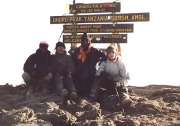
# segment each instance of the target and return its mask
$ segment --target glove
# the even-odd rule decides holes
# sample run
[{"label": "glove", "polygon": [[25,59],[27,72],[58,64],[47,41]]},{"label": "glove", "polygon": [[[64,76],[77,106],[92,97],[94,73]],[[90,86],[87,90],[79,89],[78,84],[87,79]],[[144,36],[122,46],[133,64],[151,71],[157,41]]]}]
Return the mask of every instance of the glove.
[{"label": "glove", "polygon": [[25,82],[29,82],[31,80],[31,76],[26,72],[25,71],[22,75],[22,79],[23,78]]},{"label": "glove", "polygon": [[72,91],[70,95],[73,99],[74,98],[78,97],[77,93],[74,91],[73,92]]},{"label": "glove", "polygon": [[45,80],[49,80],[52,79],[53,76],[52,73],[48,73],[44,78]]},{"label": "glove", "polygon": [[122,86],[121,82],[115,82],[115,86],[117,87],[121,87]]}]

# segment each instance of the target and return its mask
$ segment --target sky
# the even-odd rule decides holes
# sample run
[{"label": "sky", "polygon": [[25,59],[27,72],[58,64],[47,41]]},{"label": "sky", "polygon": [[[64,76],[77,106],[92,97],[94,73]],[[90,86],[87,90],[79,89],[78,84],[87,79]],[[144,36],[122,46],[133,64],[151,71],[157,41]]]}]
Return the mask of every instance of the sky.
[{"label": "sky", "polygon": [[[180,51],[179,47],[180,39],[179,35],[180,23],[180,18],[179,14],[180,10],[178,0],[120,0],[121,4],[121,13],[127,13],[150,12],[150,22],[134,22],[134,33],[128,33],[128,44],[121,44],[122,50],[122,56],[125,63],[131,79],[128,85],[143,86],[153,84],[157,84],[180,85]],[[36,51],[37,48],[40,41],[46,41],[50,44],[49,49],[53,54],[55,43],[57,42],[62,30],[62,24],[56,24],[54,25],[50,24],[50,16],[57,16],[68,15],[68,5],[72,4],[73,0],[24,0],[6,0],[4,1],[0,1],[0,62],[0,84],[11,83],[9,84],[17,85],[23,83],[21,76],[23,72],[23,65],[28,56]],[[106,2],[114,2],[111,0],[91,0],[92,3],[99,2],[97,3]],[[76,0],[77,3],[88,3],[84,0]]]}]

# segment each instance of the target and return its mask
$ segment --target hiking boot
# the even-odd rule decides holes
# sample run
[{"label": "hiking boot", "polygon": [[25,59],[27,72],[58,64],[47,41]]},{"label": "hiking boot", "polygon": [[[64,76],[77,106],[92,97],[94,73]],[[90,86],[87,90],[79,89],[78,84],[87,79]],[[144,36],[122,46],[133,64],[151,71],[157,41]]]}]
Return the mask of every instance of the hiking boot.
[{"label": "hiking boot", "polygon": [[81,103],[81,99],[77,94],[77,93],[73,91],[70,95],[70,99],[74,101],[75,103],[80,104]]},{"label": "hiking boot", "polygon": [[25,94],[26,97],[30,97],[32,94],[33,93],[28,90]]},{"label": "hiking boot", "polygon": [[32,96],[33,96],[33,89],[29,88],[25,93],[25,97],[29,97],[28,98]]},{"label": "hiking boot", "polygon": [[72,93],[71,91],[70,97],[73,99],[78,97],[77,93],[74,91]]},{"label": "hiking boot", "polygon": [[96,101],[96,95],[93,93],[92,92],[89,96],[89,100],[92,101]]},{"label": "hiking boot", "polygon": [[74,100],[76,104],[81,105],[83,103],[83,99],[79,97],[74,98],[76,99],[72,99]]},{"label": "hiking boot", "polygon": [[61,94],[63,96],[69,95],[68,94],[68,90],[66,89],[62,89]]}]

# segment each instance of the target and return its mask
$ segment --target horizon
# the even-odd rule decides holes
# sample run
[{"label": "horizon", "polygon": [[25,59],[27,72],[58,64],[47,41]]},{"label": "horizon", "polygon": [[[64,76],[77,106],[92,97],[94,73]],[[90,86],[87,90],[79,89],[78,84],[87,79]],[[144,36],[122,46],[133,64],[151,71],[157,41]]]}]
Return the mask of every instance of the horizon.
[{"label": "horizon", "polygon": [[[173,85],[180,86],[180,81],[179,77],[180,73],[180,59],[178,59],[180,52],[179,46],[180,38],[178,33],[180,28],[180,17],[178,17],[180,9],[178,5],[179,1],[175,0],[172,2],[169,0],[165,1],[161,0],[157,1],[151,1],[141,0],[137,1],[129,0],[121,0],[121,13],[129,13],[150,12],[150,22],[130,22],[134,24],[134,33],[128,33],[128,44],[121,44],[122,52],[122,56],[125,63],[131,79],[128,85],[139,86],[145,86],[150,84],[167,85]],[[23,83],[21,76],[23,72],[23,65],[28,56],[35,52],[38,47],[40,41],[46,41],[50,44],[49,49],[53,53],[55,44],[57,42],[62,30],[62,24],[50,24],[50,16],[56,16],[68,15],[67,8],[68,4],[72,4],[74,0],[69,0],[63,1],[59,0],[49,1],[51,0],[43,1],[41,0],[37,1],[33,0],[29,1],[17,0],[15,1],[11,0],[0,1],[0,13],[2,17],[0,24],[1,29],[0,30],[1,34],[0,41],[1,42],[0,51],[1,62],[0,69],[0,85],[8,83],[10,84],[17,85]],[[91,3],[114,2],[111,0],[92,0]],[[76,0],[77,3],[90,3],[83,0]]]}]

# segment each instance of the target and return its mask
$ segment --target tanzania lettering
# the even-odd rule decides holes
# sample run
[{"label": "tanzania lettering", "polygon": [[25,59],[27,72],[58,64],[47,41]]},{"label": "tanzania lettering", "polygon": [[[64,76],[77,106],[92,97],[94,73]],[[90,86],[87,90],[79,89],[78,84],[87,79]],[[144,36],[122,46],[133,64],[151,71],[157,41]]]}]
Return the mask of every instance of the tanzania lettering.
[{"label": "tanzania lettering", "polygon": [[133,13],[129,14],[118,14],[112,15],[112,14],[96,15],[86,15],[70,16],[52,16],[51,18],[51,22],[52,24],[63,23],[89,23],[94,22],[92,23],[97,22],[124,22],[141,21],[149,21],[149,13]]}]

